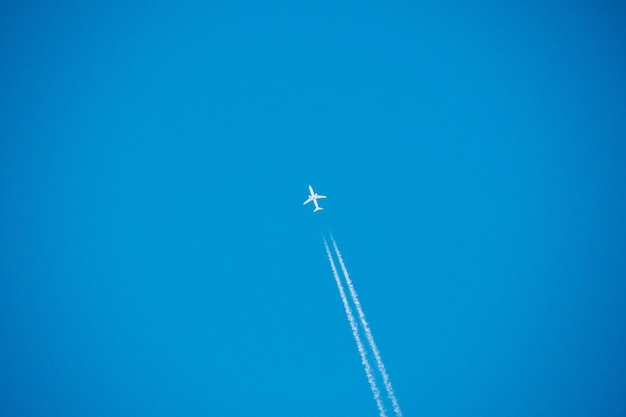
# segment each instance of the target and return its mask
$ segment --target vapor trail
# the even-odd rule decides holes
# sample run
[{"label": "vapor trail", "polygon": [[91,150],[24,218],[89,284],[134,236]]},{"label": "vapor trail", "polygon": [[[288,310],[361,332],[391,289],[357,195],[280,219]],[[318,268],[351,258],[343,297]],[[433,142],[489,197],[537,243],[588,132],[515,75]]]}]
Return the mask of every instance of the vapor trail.
[{"label": "vapor trail", "polygon": [[376,361],[378,370],[382,376],[385,387],[389,398],[392,402],[395,414],[399,417],[402,417],[402,413],[400,407],[393,391],[392,386],[387,373],[380,354],[375,342],[364,313],[344,262],[333,236],[331,234],[331,240],[338,259],[354,304],[355,304],[359,318],[367,339]]},{"label": "vapor trail", "polygon": [[380,398],[380,393],[375,381],[369,361],[367,359],[365,350],[358,332],[356,322],[346,296],[343,286],[341,282],[326,239],[324,237],[324,244],[330,264],[345,310],[361,359],[369,383],[381,417],[386,417],[385,409]]}]

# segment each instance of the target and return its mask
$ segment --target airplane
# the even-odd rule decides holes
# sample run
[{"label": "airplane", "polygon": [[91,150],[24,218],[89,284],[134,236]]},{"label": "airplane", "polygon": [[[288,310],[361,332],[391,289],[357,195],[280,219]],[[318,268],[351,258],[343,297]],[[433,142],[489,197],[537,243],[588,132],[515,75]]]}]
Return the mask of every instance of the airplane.
[{"label": "airplane", "polygon": [[312,186],[310,184],[309,186],[310,194],[308,198],[303,204],[304,205],[305,205],[310,202],[313,201],[315,208],[312,212],[316,212],[324,209],[318,205],[317,199],[319,199],[328,198],[325,196],[316,194],[313,190]]}]

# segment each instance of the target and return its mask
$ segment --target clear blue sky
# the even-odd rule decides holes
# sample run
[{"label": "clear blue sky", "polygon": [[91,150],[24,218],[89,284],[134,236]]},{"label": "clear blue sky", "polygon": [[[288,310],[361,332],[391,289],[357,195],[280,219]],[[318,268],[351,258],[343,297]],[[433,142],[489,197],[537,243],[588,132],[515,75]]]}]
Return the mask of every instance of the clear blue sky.
[{"label": "clear blue sky", "polygon": [[[626,36],[624,7],[617,2],[576,1],[320,2],[128,2],[26,1],[3,2],[0,15],[0,416],[234,416],[377,416],[376,410],[322,245],[322,233],[333,232],[353,278],[406,417],[499,416],[626,416]],[[328,197],[321,213],[302,206],[309,184]]]}]

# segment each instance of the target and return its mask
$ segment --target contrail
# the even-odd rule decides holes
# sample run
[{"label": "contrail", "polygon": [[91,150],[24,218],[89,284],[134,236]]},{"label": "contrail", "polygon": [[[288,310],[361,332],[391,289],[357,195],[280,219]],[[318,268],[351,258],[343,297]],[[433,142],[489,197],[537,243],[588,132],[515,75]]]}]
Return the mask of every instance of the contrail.
[{"label": "contrail", "polygon": [[402,417],[402,413],[400,407],[393,391],[392,386],[387,373],[380,354],[375,342],[357,295],[339,250],[333,236],[331,234],[331,240],[347,284],[353,301],[356,307],[359,318],[367,339],[375,358],[379,372],[382,376],[385,387],[389,398],[392,402],[395,414],[399,417]]},{"label": "contrail", "polygon": [[356,322],[346,296],[343,286],[341,282],[326,239],[324,237],[324,244],[335,280],[341,297],[348,320],[357,346],[366,375],[379,411],[380,417],[386,417],[385,409],[380,398],[380,393],[375,381],[369,361],[367,359],[365,350],[358,332]]}]

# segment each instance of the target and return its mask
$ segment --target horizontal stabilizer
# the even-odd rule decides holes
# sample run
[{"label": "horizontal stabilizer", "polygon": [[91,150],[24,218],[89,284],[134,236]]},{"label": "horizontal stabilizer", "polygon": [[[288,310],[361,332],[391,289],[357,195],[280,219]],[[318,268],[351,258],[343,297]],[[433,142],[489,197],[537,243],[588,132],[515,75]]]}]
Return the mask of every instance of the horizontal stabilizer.
[{"label": "horizontal stabilizer", "polygon": [[318,207],[314,209],[314,212],[316,212],[324,209],[322,207]]}]

